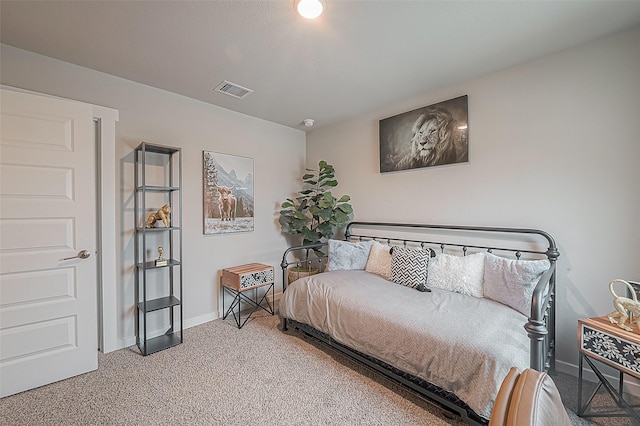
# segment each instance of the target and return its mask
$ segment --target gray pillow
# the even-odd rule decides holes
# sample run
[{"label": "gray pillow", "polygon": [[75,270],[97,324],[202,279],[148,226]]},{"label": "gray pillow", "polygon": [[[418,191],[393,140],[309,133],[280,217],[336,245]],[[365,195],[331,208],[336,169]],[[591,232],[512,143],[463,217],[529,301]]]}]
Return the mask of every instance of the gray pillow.
[{"label": "gray pillow", "polygon": [[486,252],[485,257],[484,280],[483,287],[484,297],[509,306],[527,316],[531,315],[531,300],[533,291],[542,274],[550,268],[550,262],[546,260],[522,260],[506,259]]},{"label": "gray pillow", "polygon": [[329,249],[328,254],[328,268],[330,271],[347,270],[364,270],[366,265],[369,254],[373,241],[364,241],[352,243],[352,242],[336,240],[329,240],[328,245]]},{"label": "gray pillow", "polygon": [[418,289],[425,291],[426,287],[428,262],[430,257],[430,250],[417,248],[401,247],[393,247],[392,252],[390,280],[395,283]]}]

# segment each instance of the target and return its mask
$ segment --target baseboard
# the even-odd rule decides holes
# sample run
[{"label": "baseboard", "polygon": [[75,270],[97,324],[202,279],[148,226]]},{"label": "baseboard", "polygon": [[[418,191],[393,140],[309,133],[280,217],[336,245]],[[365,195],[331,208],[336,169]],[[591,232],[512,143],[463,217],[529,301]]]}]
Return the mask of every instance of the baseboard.
[{"label": "baseboard", "polygon": [[[220,315],[218,311],[215,312],[187,319],[184,322],[184,329],[186,329],[220,318]],[[131,336],[126,338],[119,340],[119,346],[113,350],[123,349],[132,346],[136,344],[136,336]],[[148,331],[148,337],[149,339],[160,336],[166,332],[166,328],[156,330]],[[176,326],[179,327],[179,322]]]},{"label": "baseboard", "polygon": [[[222,312],[216,311],[211,313],[202,315],[192,318],[186,319],[184,322],[184,329],[186,329],[218,319],[222,317]],[[119,340],[117,346],[112,350],[117,350],[126,348],[136,344],[136,339],[135,335]],[[155,330],[148,332],[148,338],[158,337],[166,332],[166,328],[163,329]],[[279,302],[282,296],[283,292],[279,292],[274,295],[274,307],[276,314],[278,311]]]},{"label": "baseboard", "polygon": [[220,318],[220,313],[217,311],[212,313],[203,315],[185,320],[184,323],[184,328],[186,329],[212,321]]},{"label": "baseboard", "polygon": [[[632,395],[640,397],[640,382],[629,375],[625,375],[624,382],[624,391]],[[579,372],[579,367],[577,365],[562,361],[556,361],[556,370],[559,372],[571,375],[578,378]],[[583,370],[583,379],[595,383],[599,381],[597,377],[585,362],[585,366]],[[614,375],[602,373],[610,381],[613,386],[617,388],[619,383],[619,379],[618,374]]]}]

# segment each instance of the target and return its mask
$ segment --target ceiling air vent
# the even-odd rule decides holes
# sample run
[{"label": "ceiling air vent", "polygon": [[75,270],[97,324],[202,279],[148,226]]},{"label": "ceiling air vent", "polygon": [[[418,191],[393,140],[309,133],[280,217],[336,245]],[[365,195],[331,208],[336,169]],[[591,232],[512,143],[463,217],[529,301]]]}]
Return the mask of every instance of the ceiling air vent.
[{"label": "ceiling air vent", "polygon": [[252,90],[227,81],[224,81],[214,88],[214,92],[215,91],[240,99],[241,99],[254,91]]}]

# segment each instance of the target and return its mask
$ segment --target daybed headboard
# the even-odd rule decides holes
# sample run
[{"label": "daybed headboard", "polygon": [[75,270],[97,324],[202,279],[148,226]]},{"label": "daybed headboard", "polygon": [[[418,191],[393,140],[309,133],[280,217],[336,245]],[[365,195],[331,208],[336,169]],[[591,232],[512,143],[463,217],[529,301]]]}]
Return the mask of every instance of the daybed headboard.
[{"label": "daybed headboard", "polygon": [[[525,327],[531,341],[530,350],[531,367],[539,371],[555,370],[555,303],[556,263],[559,253],[554,238],[546,232],[539,229],[468,226],[390,223],[354,221],[348,224],[345,231],[345,240],[374,240],[390,245],[419,246],[441,252],[456,251],[463,255],[473,252],[488,251],[504,257],[547,258],[552,266],[544,273],[533,292],[531,315]],[[327,259],[326,242],[311,245],[292,247],[285,251],[281,265],[283,269],[283,292],[286,288],[287,280],[287,268],[293,266],[313,268],[323,271]],[[293,275],[292,279],[308,274],[299,272]]]}]

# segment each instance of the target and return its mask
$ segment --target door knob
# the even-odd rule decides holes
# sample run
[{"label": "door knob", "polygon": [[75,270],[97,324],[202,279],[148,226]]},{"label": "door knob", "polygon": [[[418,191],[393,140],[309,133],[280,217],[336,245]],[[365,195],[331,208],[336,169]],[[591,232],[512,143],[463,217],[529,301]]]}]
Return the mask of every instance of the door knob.
[{"label": "door knob", "polygon": [[63,258],[62,260],[70,260],[78,258],[81,259],[86,259],[90,257],[90,252],[87,250],[80,250],[77,255],[72,257]]}]

